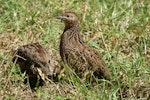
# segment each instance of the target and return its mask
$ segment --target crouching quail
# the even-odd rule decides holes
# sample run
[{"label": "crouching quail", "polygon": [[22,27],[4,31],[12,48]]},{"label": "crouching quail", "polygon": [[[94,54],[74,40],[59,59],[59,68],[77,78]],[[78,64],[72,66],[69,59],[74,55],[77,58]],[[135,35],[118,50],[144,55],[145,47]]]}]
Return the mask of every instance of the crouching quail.
[{"label": "crouching quail", "polygon": [[33,88],[38,84],[36,83],[40,83],[37,85],[43,85],[43,83],[46,78],[55,76],[58,72],[59,73],[60,68],[59,67],[58,62],[53,59],[52,58],[50,54],[50,52],[38,43],[31,43],[33,44],[29,44],[21,46],[15,51],[15,57],[14,55],[13,62],[17,61],[16,62],[19,66],[21,70],[21,72],[26,72],[27,76],[28,74],[29,80],[29,81],[31,88]]}]

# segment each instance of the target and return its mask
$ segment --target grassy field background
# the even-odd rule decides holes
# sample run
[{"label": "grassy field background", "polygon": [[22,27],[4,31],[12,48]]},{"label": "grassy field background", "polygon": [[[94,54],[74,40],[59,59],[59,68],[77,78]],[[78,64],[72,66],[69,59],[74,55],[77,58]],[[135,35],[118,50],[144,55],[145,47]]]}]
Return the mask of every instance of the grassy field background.
[{"label": "grassy field background", "polygon": [[[44,99],[59,100],[68,99],[75,100],[112,100],[133,99],[146,100],[150,99],[150,0],[106,0],[83,0],[79,1],[75,0],[18,0],[0,0],[0,99],[13,100],[20,100],[39,99],[46,100]],[[76,12],[78,16],[80,21],[81,33],[84,39],[90,45],[96,48],[100,53],[103,57],[113,76],[113,82],[102,80],[93,87],[91,86],[87,87],[86,84],[81,84],[77,78],[73,74],[71,78],[64,74],[65,77],[57,83],[51,83],[47,82],[46,86],[41,87],[37,88],[33,93],[28,84],[23,84],[23,81],[26,76],[18,71],[18,67],[11,62],[12,57],[9,52],[17,48],[22,45],[35,42],[39,42],[45,47],[53,51],[53,58],[59,61],[61,61],[59,54],[59,47],[60,37],[63,31],[64,25],[61,21],[55,18],[64,10],[70,10]]]}]

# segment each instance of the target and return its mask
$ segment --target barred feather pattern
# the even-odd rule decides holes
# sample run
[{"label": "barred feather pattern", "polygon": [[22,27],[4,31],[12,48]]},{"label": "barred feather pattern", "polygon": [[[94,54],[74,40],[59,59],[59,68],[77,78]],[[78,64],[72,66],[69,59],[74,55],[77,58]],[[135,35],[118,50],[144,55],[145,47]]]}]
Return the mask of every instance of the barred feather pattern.
[{"label": "barred feather pattern", "polygon": [[65,25],[65,28],[63,33],[61,37],[60,48],[60,54],[63,61],[65,62],[74,69],[75,69],[75,71],[79,76],[79,77],[83,78],[86,72],[90,72],[92,71],[95,76],[99,78],[104,78],[109,80],[111,79],[111,75],[109,70],[106,65],[104,61],[96,50],[83,41],[82,37],[81,39],[79,24],[78,23],[78,19],[75,13],[73,12],[65,12],[60,15],[61,16],[60,19],[64,21]]},{"label": "barred feather pattern", "polygon": [[[29,74],[33,74],[38,75],[39,73],[38,69],[39,71],[40,69],[42,73],[46,75],[52,75],[56,73],[58,73],[59,67],[60,66],[55,65],[55,63],[53,59],[51,58],[50,54],[47,49],[46,49],[38,43],[34,43],[25,45],[19,47],[17,51],[18,58],[17,62],[19,65],[21,69],[21,71],[26,71],[28,75]],[[14,60],[16,58],[15,56]]]}]

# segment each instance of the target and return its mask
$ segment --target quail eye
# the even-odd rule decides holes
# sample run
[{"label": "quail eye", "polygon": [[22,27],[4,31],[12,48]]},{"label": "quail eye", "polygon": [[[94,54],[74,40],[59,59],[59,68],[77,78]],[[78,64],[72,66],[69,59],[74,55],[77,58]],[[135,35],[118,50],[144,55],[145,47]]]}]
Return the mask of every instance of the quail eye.
[{"label": "quail eye", "polygon": [[50,60],[47,62],[50,63]]},{"label": "quail eye", "polygon": [[69,17],[69,15],[66,16]]}]

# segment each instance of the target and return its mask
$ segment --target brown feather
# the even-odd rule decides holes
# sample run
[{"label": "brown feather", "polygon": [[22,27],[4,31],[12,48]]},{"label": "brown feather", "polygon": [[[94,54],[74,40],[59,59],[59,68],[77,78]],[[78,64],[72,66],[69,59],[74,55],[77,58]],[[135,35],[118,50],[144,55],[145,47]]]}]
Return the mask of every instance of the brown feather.
[{"label": "brown feather", "polygon": [[72,68],[74,68],[78,75],[82,78],[84,77],[85,73],[89,71],[89,72],[92,71],[95,76],[99,78],[105,78],[110,80],[111,79],[111,75],[108,68],[107,67],[104,61],[95,49],[91,47],[86,43],[85,44],[82,38],[81,38],[79,25],[78,23],[78,19],[75,13],[73,12],[64,12],[57,18],[59,18],[64,21],[65,25],[65,28],[63,33],[61,37],[60,48],[60,53],[61,57],[64,62],[66,61]]},{"label": "brown feather", "polygon": [[47,77],[52,76],[58,73],[60,69],[58,63],[57,65],[53,59],[52,59],[50,54],[47,49],[46,49],[38,43],[34,43],[25,45],[19,47],[16,51],[15,57],[13,59],[14,62],[16,58],[17,60],[17,62],[15,63],[19,64],[19,66],[21,70],[21,72],[26,72],[29,77],[30,84],[34,84],[33,88],[35,86],[37,79],[37,75],[38,75],[42,78],[39,80],[44,80],[44,77]]}]

